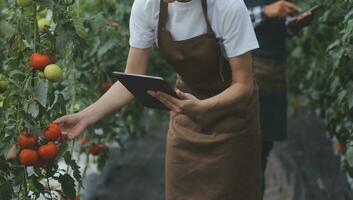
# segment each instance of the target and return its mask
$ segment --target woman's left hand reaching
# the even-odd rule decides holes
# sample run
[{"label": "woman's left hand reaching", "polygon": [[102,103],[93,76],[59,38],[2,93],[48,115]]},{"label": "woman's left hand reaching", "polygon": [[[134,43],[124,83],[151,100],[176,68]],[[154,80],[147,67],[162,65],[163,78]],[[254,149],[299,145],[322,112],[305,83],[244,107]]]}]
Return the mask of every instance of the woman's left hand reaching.
[{"label": "woman's left hand reaching", "polygon": [[207,110],[207,105],[205,105],[204,101],[200,100],[196,97],[191,94],[182,92],[183,91],[177,90],[176,93],[179,98],[176,98],[170,95],[163,92],[158,91],[154,92],[155,91],[149,91],[150,95],[155,97],[156,98],[160,101],[173,112],[176,113],[182,113],[194,115],[198,114],[202,114],[206,112]]}]

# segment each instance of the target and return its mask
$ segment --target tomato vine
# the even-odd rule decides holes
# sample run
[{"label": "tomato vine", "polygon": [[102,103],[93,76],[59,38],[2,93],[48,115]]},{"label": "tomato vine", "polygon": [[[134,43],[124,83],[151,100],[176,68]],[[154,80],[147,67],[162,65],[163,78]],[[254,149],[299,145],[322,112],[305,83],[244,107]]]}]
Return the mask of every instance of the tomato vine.
[{"label": "tomato vine", "polygon": [[321,11],[317,13],[314,21],[310,27],[305,29],[300,36],[291,41],[289,47],[291,53],[289,69],[290,77],[289,84],[293,93],[304,95],[308,99],[309,105],[313,107],[326,124],[328,135],[335,139],[338,152],[342,155],[342,168],[347,171],[350,176],[353,177],[353,117],[352,113],[353,109],[353,44],[353,0],[310,0],[303,5],[306,6],[318,4],[322,6]]},{"label": "tomato vine", "polygon": [[[25,167],[21,165],[22,161],[18,157],[21,151],[17,140],[21,133],[25,130],[36,135],[39,139],[30,152],[34,155],[33,151],[38,151],[41,158],[40,148],[47,144],[52,144],[44,134],[51,121],[64,114],[77,112],[97,100],[114,80],[112,72],[118,70],[123,71],[128,47],[128,32],[127,27],[130,9],[132,1],[124,1],[116,2],[104,0],[85,1],[73,0],[8,0],[0,2],[0,59],[0,113],[0,192],[3,199],[35,199],[42,197],[49,199],[75,199],[82,186],[82,180],[91,161],[98,162],[98,168],[102,169],[109,153],[109,147],[105,144],[115,142],[123,146],[122,136],[142,133],[144,129],[141,122],[143,109],[135,103],[118,113],[101,121],[84,132],[89,136],[90,140],[81,145],[76,141],[65,141],[62,137],[54,142],[59,151],[54,160],[37,165],[32,163]],[[81,153],[87,156],[85,166],[79,166],[77,162]],[[96,144],[99,152],[92,156],[92,148]]]}]

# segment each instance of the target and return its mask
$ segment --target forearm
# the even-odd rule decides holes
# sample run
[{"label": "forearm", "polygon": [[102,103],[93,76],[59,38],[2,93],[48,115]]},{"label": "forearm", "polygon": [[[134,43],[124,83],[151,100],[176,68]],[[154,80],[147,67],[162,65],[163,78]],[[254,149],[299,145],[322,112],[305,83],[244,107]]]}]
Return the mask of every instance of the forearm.
[{"label": "forearm", "polygon": [[229,63],[231,67],[232,75],[232,82],[230,86],[219,94],[208,99],[203,100],[202,102],[205,106],[207,111],[212,111],[225,109],[243,100],[252,95],[253,91],[254,83],[252,69],[251,65],[252,61],[251,54],[252,53],[248,52],[240,56],[229,59]]},{"label": "forearm", "polygon": [[217,95],[207,99],[203,100],[203,102],[201,102],[207,106],[204,107],[207,107],[207,112],[209,112],[226,109],[233,105],[238,103],[242,101],[251,95],[252,95],[254,85],[252,80],[251,83],[246,84],[240,83],[235,83],[233,84],[221,93]]},{"label": "forearm", "polygon": [[[119,110],[126,105],[133,99],[133,95],[119,82],[116,82],[101,98],[91,105],[82,111],[81,112],[87,119],[87,124],[93,124],[102,118]],[[130,48],[130,49],[125,72],[128,73],[140,74],[144,74],[148,65],[150,49],[142,49]]]},{"label": "forearm", "polygon": [[86,115],[88,124],[93,124],[104,117],[117,111],[126,105],[133,99],[133,95],[119,82],[116,82],[101,98],[91,105],[82,111],[81,110],[81,114]]}]

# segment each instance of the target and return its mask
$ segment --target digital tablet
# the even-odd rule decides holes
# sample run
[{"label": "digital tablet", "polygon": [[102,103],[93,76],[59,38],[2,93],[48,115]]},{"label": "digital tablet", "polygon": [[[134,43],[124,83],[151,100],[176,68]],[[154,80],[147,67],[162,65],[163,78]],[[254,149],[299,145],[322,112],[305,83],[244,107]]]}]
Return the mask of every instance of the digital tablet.
[{"label": "digital tablet", "polygon": [[119,72],[113,72],[116,76],[119,81],[129,90],[142,105],[151,108],[171,110],[168,108],[156,98],[147,93],[149,91],[160,91],[168,94],[177,98],[178,98],[176,92],[172,88],[164,79],[160,77],[143,75],[138,74],[134,74]]},{"label": "digital tablet", "polygon": [[311,12],[311,14],[315,14],[316,11],[317,13],[318,9],[319,11],[321,7],[320,5],[316,5],[312,7],[299,13],[297,16],[289,17],[289,21],[288,19],[286,23],[289,24],[294,22],[295,20],[296,22],[296,18],[302,15],[307,12]]}]

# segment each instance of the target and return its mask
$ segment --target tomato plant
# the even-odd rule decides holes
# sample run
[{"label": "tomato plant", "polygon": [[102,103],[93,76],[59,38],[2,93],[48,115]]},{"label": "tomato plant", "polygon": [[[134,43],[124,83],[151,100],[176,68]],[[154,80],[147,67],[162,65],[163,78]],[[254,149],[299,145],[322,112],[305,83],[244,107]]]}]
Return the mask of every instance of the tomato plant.
[{"label": "tomato plant", "polygon": [[[78,112],[98,99],[116,81],[111,72],[124,70],[128,49],[128,25],[132,0],[113,1],[109,0],[93,0],[89,1],[77,0],[5,0],[0,2],[0,149],[0,193],[2,199],[9,200],[14,198],[23,199],[79,199],[82,182],[89,165],[96,164],[99,170],[103,169],[105,163],[109,156],[109,143],[116,142],[123,148],[125,136],[136,136],[144,134],[146,119],[151,120],[145,115],[162,116],[160,112],[144,109],[136,102],[89,128],[82,134],[82,142],[68,141],[61,135],[60,127],[52,123],[53,120],[65,114]],[[154,50],[149,73],[161,75],[171,81],[175,79]],[[77,165],[80,154],[85,154],[87,159],[84,166]],[[94,143],[99,152],[93,154],[91,150]]]},{"label": "tomato plant", "polygon": [[[326,124],[327,131],[331,137],[336,138],[339,142],[336,149],[343,154],[342,165],[345,170],[353,177],[353,161],[347,162],[353,150],[353,69],[353,0],[311,0],[306,2],[304,6],[318,4],[322,6],[321,11],[317,13],[314,21],[311,26],[307,28],[297,37],[291,41],[289,47],[291,54],[289,59],[290,63],[289,71],[290,75],[290,79],[289,83],[292,93],[304,95]],[[298,4],[303,4],[299,0]]]}]

